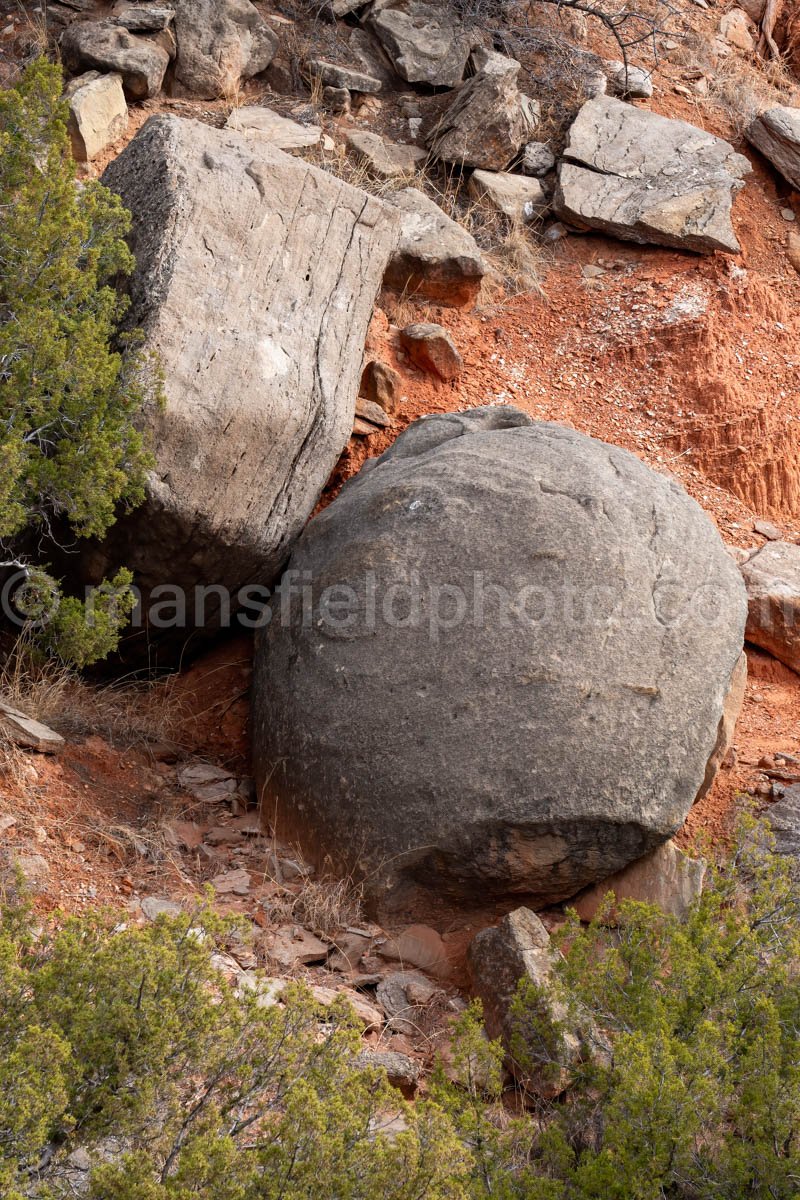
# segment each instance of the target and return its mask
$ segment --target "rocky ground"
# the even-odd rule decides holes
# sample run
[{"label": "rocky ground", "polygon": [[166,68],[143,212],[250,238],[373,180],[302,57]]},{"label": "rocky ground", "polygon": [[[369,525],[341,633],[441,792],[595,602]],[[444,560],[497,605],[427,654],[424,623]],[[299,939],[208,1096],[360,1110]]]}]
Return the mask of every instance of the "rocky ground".
[{"label": "rocky ground", "polygon": [[[598,232],[535,239],[515,267],[499,247],[475,308],[454,307],[387,291],[380,297],[369,332],[366,361],[379,361],[397,373],[392,411],[377,425],[362,416],[319,504],[324,507],[367,458],[379,454],[420,415],[503,403],[629,449],[657,471],[673,475],[705,509],[730,547],[753,548],[777,538],[800,545],[800,265],[793,262],[790,239],[800,220],[800,197],[744,139],[733,98],[746,87],[767,88],[785,103],[799,102],[788,75],[767,81],[749,42],[755,26],[731,35],[713,66],[708,55],[729,12],[699,2],[686,7],[682,36],[661,38],[649,110],[701,126],[748,156],[753,172],[733,202],[732,224],[742,253],[701,257],[677,248],[632,244]],[[24,696],[67,740],[55,757],[10,749],[0,784],[0,845],[20,858],[43,912],[109,903],[144,921],[169,904],[188,904],[209,884],[223,908],[247,915],[253,940],[232,949],[228,970],[307,975],[317,987],[358,988],[372,1048],[402,1054],[410,1090],[459,1000],[465,949],[476,929],[495,920],[497,910],[479,910],[434,930],[377,929],[363,919],[355,885],[338,885],[312,869],[254,804],[247,730],[252,643],[240,638],[223,642],[180,675],[157,684],[104,690],[69,682],[55,695]],[[800,751],[797,674],[769,655],[748,645],[748,685],[732,748],[710,792],[694,807],[676,841],[686,850],[725,851],[738,798],[750,794],[766,807],[783,784],[794,782]],[[209,100],[165,94],[130,103],[125,134],[80,170],[98,177],[153,113],[167,111],[221,127],[236,109],[261,102],[303,124],[318,123],[331,147],[309,151],[312,160],[345,163],[343,145],[354,130],[406,140],[410,101],[391,91],[337,114],[291,72],[292,50],[283,80],[245,82],[237,95]],[[464,365],[449,381],[416,366],[399,330],[413,322],[435,322],[449,333]],[[0,70],[7,75],[44,35],[41,7],[0,2]],[[293,47],[314,45],[320,57],[338,58],[342,28],[302,19],[292,7],[261,3],[254,6]],[[588,29],[582,47],[612,58],[614,45]],[[430,89],[416,99],[423,120],[437,98]]]}]

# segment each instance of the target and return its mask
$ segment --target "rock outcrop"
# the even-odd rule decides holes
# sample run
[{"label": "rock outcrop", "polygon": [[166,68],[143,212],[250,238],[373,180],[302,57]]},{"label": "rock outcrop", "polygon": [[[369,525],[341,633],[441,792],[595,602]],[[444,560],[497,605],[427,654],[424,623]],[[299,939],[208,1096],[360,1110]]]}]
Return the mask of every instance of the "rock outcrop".
[{"label": "rock outcrop", "polygon": [[387,287],[400,293],[426,298],[447,306],[457,307],[472,304],[476,298],[487,268],[476,241],[466,229],[449,218],[435,202],[419,189],[412,187],[389,193],[385,199],[397,209],[400,217],[400,238],[389,264],[384,282]]},{"label": "rock outcrop", "polygon": [[278,44],[278,37],[249,0],[170,0],[175,12],[175,29],[178,50],[175,66],[175,82],[190,94],[208,98],[234,95],[242,80],[250,78],[264,70],[270,65]]},{"label": "rock outcrop", "polygon": [[[603,906],[608,893],[613,893],[616,902],[635,900],[655,905],[666,913],[681,919],[686,917],[692,903],[701,893],[707,865],[703,859],[692,859],[670,840],[616,874],[584,891],[570,903],[583,921],[591,921]],[[616,905],[612,905],[608,918],[613,921]]]},{"label": "rock outcrop", "polygon": [[68,128],[73,154],[76,160],[84,162],[91,161],[124,135],[128,124],[128,111],[122,84],[122,77],[117,73],[103,75],[97,72],[88,72],[71,81],[64,92],[69,104]]},{"label": "rock outcrop", "polygon": [[800,190],[800,109],[783,106],[776,106],[759,115],[750,125],[746,132],[747,140],[761,152],[796,190]]},{"label": "rock outcrop", "polygon": [[780,541],[770,541],[748,558],[741,568],[747,590],[748,601],[747,640],[765,650],[794,670],[800,672],[800,546]]},{"label": "rock outcrop", "polygon": [[[587,1017],[576,1021],[564,1003],[554,996],[550,987],[557,954],[551,946],[548,932],[536,914],[525,908],[519,908],[505,916],[498,926],[484,929],[473,939],[468,952],[468,964],[473,990],[482,1002],[486,1029],[491,1038],[500,1038],[506,1048],[509,1067],[527,1092],[547,1097],[558,1095],[568,1087],[575,1068],[580,1062],[592,1059],[607,1061],[610,1056],[610,1044]],[[519,984],[523,981],[532,987],[527,999],[535,1006],[536,1016],[541,1025],[532,1040],[528,1022],[516,1019],[513,1007]]]},{"label": "rock outcrop", "polygon": [[[292,556],[277,615],[258,642],[254,692],[254,755],[264,807],[315,856],[364,870],[377,909],[423,910],[428,889],[467,905],[524,893],[533,907],[567,898],[653,849],[679,828],[698,791],[716,744],[726,693],[741,650],[747,604],[740,576],[707,516],[681,489],[627,453],[556,425],[536,424],[513,408],[489,408],[419,420],[307,527]],[[298,596],[297,580],[308,580],[314,595]]]},{"label": "rock outcrop", "polygon": [[629,241],[659,244],[708,253],[718,250],[738,252],[740,248],[731,220],[732,197],[751,168],[748,160],[723,140],[685,122],[667,118],[604,95],[585,103],[571,127],[553,205],[559,216],[583,228],[597,229]]},{"label": "rock outcrop", "polygon": [[450,5],[439,0],[375,0],[369,12],[368,25],[375,33],[400,77],[411,83],[420,83],[452,88],[462,81],[471,49],[471,36],[454,14]]},{"label": "rock outcrop", "polygon": [[495,172],[475,170],[470,178],[468,185],[468,193],[480,203],[501,213],[515,223],[529,223],[544,215],[548,208],[548,200],[543,187],[538,179],[506,172]]},{"label": "rock outcrop", "polygon": [[[146,346],[158,354],[165,378],[166,408],[148,415],[157,459],[144,507],[116,524],[108,541],[89,557],[91,570],[104,574],[112,560],[130,564],[146,594],[156,585],[221,585],[234,590],[247,582],[267,583],[274,576],[310,514],[352,428],[364,343],[375,297],[396,237],[395,218],[378,200],[262,142],[173,116],[152,117],[102,178],[134,214],[131,243],[138,265],[131,284],[131,321],[145,330]],[[213,628],[218,601],[210,601],[205,617]],[[193,623],[192,592],[187,597],[187,623]]]},{"label": "rock outcrop", "polygon": [[67,28],[60,41],[60,49],[66,67],[73,73],[81,71],[116,72],[120,75],[126,95],[133,100],[142,100],[156,96],[161,89],[170,60],[169,53],[154,40],[136,35],[110,21],[76,22]]},{"label": "rock outcrop", "polygon": [[428,143],[433,156],[445,162],[501,172],[532,137],[539,119],[539,105],[520,92],[517,83],[519,64],[506,59],[510,63],[502,72],[488,67],[474,76],[460,88],[455,98],[429,134]]}]

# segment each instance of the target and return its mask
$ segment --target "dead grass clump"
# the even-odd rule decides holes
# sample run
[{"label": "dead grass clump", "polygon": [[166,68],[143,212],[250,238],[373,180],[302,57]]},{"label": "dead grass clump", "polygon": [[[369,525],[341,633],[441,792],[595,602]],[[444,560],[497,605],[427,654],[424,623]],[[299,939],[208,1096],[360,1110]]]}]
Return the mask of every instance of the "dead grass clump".
[{"label": "dead grass clump", "polygon": [[118,681],[100,685],[84,680],[74,671],[55,660],[41,658],[23,636],[8,654],[0,670],[0,697],[14,707],[63,734],[98,735],[115,745],[126,748],[155,742],[178,741],[184,714],[175,693],[175,677],[145,682]]},{"label": "dead grass clump", "polygon": [[297,895],[288,889],[270,899],[268,915],[275,924],[295,923],[322,937],[333,940],[346,928],[359,925],[363,920],[363,887],[351,876],[340,878],[326,872],[318,878],[305,878]]}]

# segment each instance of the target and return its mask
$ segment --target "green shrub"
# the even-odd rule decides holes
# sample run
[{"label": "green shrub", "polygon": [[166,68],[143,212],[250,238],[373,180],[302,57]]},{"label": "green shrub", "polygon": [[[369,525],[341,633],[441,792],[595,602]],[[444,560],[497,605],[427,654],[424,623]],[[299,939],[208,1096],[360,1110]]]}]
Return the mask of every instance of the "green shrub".
[{"label": "green shrub", "polygon": [[[17,545],[54,538],[53,528],[67,528],[70,537],[102,536],[113,522],[118,506],[140,503],[150,458],[133,421],[146,400],[159,397],[158,376],[142,353],[120,349],[118,331],[126,306],[113,284],[132,270],[133,260],[124,240],[131,222],[119,199],[94,180],[78,185],[70,150],[60,68],[40,58],[26,69],[16,87],[0,91],[0,552],[7,565],[20,565],[30,571],[29,585],[20,596],[21,613],[36,624],[43,590],[47,593],[46,563],[18,562]],[[130,611],[128,578],[121,574],[108,583],[96,607],[105,619],[97,621],[73,600],[65,617],[48,626],[49,647],[58,649],[62,623],[69,632],[64,644],[67,657],[81,665],[107,655]]]},{"label": "green shrub", "polygon": [[[344,1002],[322,1010],[302,984],[288,984],[280,1003],[262,1007],[257,989],[235,987],[217,975],[212,952],[228,938],[231,927],[208,908],[141,928],[126,927],[106,913],[62,920],[34,938],[29,914],[18,904],[4,907],[0,927],[0,1194],[7,1200],[34,1195],[49,1200],[75,1195],[67,1156],[81,1146],[93,1162],[87,1184],[92,1200],[496,1200],[796,1200],[800,1175],[800,1013],[796,892],[780,862],[748,850],[714,880],[683,925],[644,904],[624,903],[619,929],[569,927],[554,989],[569,1011],[591,1014],[613,1043],[613,1060],[577,1067],[567,1093],[552,1100],[523,1099],[504,1079],[502,1049],[485,1039],[478,1005],[459,1019],[454,1049],[455,1083],[438,1067],[424,1100],[408,1105],[379,1072],[358,1067],[359,1025]],[[521,988],[518,1017],[530,1020],[533,1054],[545,1044],[534,1030],[543,1006]]]}]

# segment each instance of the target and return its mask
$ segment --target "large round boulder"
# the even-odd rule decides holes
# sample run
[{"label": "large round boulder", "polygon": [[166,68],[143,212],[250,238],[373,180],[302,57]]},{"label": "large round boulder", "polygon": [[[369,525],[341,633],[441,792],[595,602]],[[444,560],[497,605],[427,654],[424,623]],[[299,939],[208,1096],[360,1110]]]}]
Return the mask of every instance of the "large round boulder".
[{"label": "large round boulder", "polygon": [[631,454],[555,424],[533,423],[521,412],[506,407],[424,418],[410,427],[380,459],[365,468],[307,528],[297,545],[256,650],[254,748],[263,811],[282,837],[297,838],[311,857],[362,873],[377,911],[423,910],[433,897],[462,904],[481,904],[520,894],[535,907],[566,898],[651,850],[679,828],[700,789],[720,735],[725,697],[742,647],[747,605],[741,578],[710,520],[674,481],[655,473]]}]

